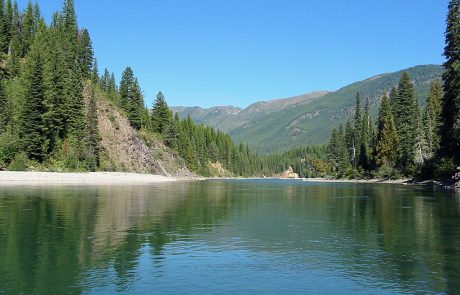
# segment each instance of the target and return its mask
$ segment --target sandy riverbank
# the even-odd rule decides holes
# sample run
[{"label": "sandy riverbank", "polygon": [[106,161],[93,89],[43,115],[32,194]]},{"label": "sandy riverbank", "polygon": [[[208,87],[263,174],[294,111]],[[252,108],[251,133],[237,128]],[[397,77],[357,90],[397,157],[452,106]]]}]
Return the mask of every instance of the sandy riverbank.
[{"label": "sandy riverbank", "polygon": [[58,184],[89,185],[112,185],[121,184],[125,185],[130,184],[144,184],[166,182],[172,182],[177,180],[176,178],[157,175],[116,172],[100,172],[78,173],[65,173],[43,172],[20,172],[0,171],[0,185],[54,185]]}]

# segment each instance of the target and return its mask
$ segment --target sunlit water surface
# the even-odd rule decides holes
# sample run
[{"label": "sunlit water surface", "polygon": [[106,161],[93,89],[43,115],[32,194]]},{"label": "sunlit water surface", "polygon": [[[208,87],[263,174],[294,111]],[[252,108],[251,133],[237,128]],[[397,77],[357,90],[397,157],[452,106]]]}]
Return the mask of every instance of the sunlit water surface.
[{"label": "sunlit water surface", "polygon": [[403,185],[307,183],[300,181],[240,181],[218,181],[184,182],[139,186],[0,187],[0,294],[263,294],[403,294],[460,293],[460,196],[438,189]]}]

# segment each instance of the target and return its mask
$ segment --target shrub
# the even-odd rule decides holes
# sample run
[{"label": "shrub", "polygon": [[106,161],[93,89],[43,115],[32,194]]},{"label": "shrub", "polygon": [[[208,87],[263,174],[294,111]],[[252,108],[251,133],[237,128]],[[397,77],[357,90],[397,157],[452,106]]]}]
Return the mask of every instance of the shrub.
[{"label": "shrub", "polygon": [[17,154],[16,156],[11,163],[8,168],[8,170],[13,171],[25,171],[29,168],[30,162],[26,154],[22,152],[22,153]]},{"label": "shrub", "polygon": [[451,180],[452,176],[454,175],[456,170],[456,166],[454,160],[450,158],[443,158],[435,165],[435,169],[434,174],[436,179],[441,180]]}]

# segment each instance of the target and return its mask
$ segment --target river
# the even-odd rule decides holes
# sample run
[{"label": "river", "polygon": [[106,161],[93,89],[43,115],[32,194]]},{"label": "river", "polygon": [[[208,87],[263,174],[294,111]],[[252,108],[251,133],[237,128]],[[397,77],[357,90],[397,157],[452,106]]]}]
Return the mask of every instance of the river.
[{"label": "river", "polygon": [[140,186],[72,186],[0,187],[0,294],[303,294],[454,294],[460,292],[460,196],[438,188],[383,184],[314,183],[274,180],[212,180],[204,181],[168,183]]}]

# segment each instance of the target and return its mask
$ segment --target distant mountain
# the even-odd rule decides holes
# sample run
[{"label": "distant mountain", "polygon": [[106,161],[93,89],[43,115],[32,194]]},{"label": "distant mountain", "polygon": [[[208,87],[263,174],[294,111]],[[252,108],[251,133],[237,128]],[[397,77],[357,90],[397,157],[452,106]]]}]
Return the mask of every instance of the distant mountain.
[{"label": "distant mountain", "polygon": [[246,142],[253,148],[261,152],[276,152],[303,145],[314,145],[326,143],[333,128],[346,121],[349,115],[353,112],[356,92],[360,92],[363,99],[369,96],[374,116],[376,114],[380,100],[384,93],[390,91],[392,87],[397,85],[403,72],[408,71],[415,84],[417,95],[423,105],[427,97],[430,82],[435,79],[440,78],[443,72],[443,67],[438,65],[421,65],[393,73],[382,74],[344,87],[334,92],[321,91],[285,99],[258,102],[245,109],[230,106],[224,107],[216,107],[208,109],[177,107],[173,107],[173,112],[178,112],[181,117],[189,115],[195,122],[205,124],[230,133],[234,140]]},{"label": "distant mountain", "polygon": [[257,118],[263,117],[270,114],[290,107],[291,106],[301,104],[306,104],[315,100],[330,92],[325,91],[320,91],[284,99],[277,99],[266,101],[257,102],[244,109],[232,106],[220,106],[204,109],[197,106],[193,107],[171,107],[174,113],[179,113],[180,118],[185,118],[189,115],[197,123],[211,126],[225,132],[229,132],[252,121]]}]

